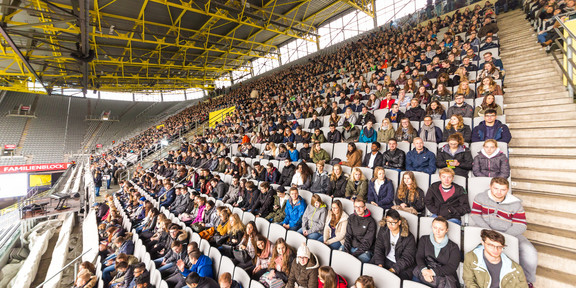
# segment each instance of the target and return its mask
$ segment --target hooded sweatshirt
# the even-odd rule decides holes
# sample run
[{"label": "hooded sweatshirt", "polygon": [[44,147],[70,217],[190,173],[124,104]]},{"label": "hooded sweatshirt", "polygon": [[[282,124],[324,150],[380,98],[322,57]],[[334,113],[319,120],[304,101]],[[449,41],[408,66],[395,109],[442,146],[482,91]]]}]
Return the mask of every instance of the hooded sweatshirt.
[{"label": "hooded sweatshirt", "polygon": [[308,234],[319,232],[321,233],[325,222],[327,210],[325,204],[323,204],[317,208],[311,205],[308,205],[302,217],[302,221],[303,229],[308,231]]},{"label": "hooded sweatshirt", "polygon": [[373,249],[377,227],[376,222],[371,216],[371,212],[367,209],[364,215],[360,216],[355,213],[349,216],[344,246],[345,251],[349,253],[352,247],[359,249],[353,254],[356,257],[368,251],[372,251]]},{"label": "hooded sweatshirt", "polygon": [[483,148],[474,159],[473,164],[473,172],[474,176],[479,177],[499,177],[508,178],[510,175],[510,169],[509,160],[505,153],[503,153],[498,147],[490,156]]}]

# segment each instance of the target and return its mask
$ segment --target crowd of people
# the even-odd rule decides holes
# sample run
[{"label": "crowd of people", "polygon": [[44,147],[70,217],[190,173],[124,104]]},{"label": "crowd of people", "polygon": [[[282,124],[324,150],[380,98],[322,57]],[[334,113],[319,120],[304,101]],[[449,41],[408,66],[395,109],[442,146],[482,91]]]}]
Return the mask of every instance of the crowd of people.
[{"label": "crowd of people", "polygon": [[[354,280],[356,287],[374,287],[374,280],[367,276],[347,280],[328,266],[322,266],[307,246],[290,247],[283,238],[272,242],[259,233],[254,221],[244,223],[229,207],[236,207],[354,256],[363,262],[379,265],[404,279],[418,281],[433,287],[455,287],[459,281],[456,272],[462,256],[457,244],[447,238],[448,222],[460,224],[464,214],[471,214],[471,225],[482,227],[482,245],[464,256],[464,282],[471,287],[525,287],[535,282],[536,250],[522,234],[526,229],[526,219],[520,200],[508,194],[510,169],[506,153],[498,148],[499,142],[511,142],[509,127],[496,118],[504,112],[494,97],[502,94],[502,87],[495,82],[505,77],[502,63],[492,51],[498,47],[496,16],[490,3],[484,5],[414,27],[376,31],[357,41],[345,45],[333,54],[317,56],[306,63],[257,79],[207,103],[194,106],[170,118],[161,129],[155,127],[93,159],[93,170],[100,170],[112,160],[141,150],[197,120],[206,118],[208,112],[231,105],[237,108],[213,128],[182,143],[164,159],[157,159],[149,169],[136,168],[128,181],[120,181],[122,189],[114,195],[122,204],[148,251],[170,287],[239,287],[227,274],[213,275],[212,260],[203,254],[184,229],[171,221],[144,196],[150,196],[242,269],[267,287],[345,287]],[[149,271],[132,256],[131,231],[124,231],[112,196],[98,206],[102,242],[103,278],[106,287],[149,287]],[[469,203],[466,188],[453,182],[456,175],[493,178],[487,190]],[[426,209],[433,218],[431,234],[415,240],[402,213],[426,216]],[[516,236],[520,244],[520,266],[501,253],[506,241],[500,232]],[[415,173],[434,174],[438,171],[440,181],[432,183],[425,191],[418,187]],[[346,143],[345,159],[336,158],[322,143]],[[378,206],[387,212],[377,224],[366,204]],[[386,168],[404,172],[396,188],[386,174]],[[350,199],[354,204],[354,213],[346,214],[338,197]],[[426,142],[448,142],[433,153],[424,146]],[[483,149],[476,155],[471,154],[470,143],[483,143]],[[483,121],[470,128],[464,118],[483,117]],[[376,123],[375,112],[384,109],[388,112],[381,123]],[[300,194],[301,189],[314,193],[309,203]],[[465,99],[483,98],[479,106],[470,105]],[[403,142],[413,146],[407,153],[397,146]],[[434,121],[446,119],[446,127],[437,127]],[[371,168],[374,175],[365,175],[361,167]],[[300,119],[311,119],[307,128],[301,125]],[[357,143],[368,143],[365,155]],[[222,174],[233,178],[229,183],[222,178]],[[328,195],[331,201],[327,204],[321,195]],[[422,122],[418,130],[411,121]],[[238,147],[237,155],[232,155],[232,147]],[[447,108],[446,101],[455,101]],[[264,150],[257,149],[266,142]]]}]

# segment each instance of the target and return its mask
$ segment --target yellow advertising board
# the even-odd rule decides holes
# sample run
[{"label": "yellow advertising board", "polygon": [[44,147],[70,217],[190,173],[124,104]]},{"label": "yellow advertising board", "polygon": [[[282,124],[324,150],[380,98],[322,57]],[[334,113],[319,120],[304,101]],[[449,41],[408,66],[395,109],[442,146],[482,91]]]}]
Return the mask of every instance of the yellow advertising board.
[{"label": "yellow advertising board", "polygon": [[223,121],[228,114],[230,114],[235,111],[235,105],[231,107],[219,110],[212,112],[209,113],[209,127],[213,128],[214,126],[215,128],[215,123],[218,122],[219,123]]},{"label": "yellow advertising board", "polygon": [[30,175],[30,187],[45,186],[51,185],[52,177],[51,179],[51,174],[42,174],[38,175]]}]

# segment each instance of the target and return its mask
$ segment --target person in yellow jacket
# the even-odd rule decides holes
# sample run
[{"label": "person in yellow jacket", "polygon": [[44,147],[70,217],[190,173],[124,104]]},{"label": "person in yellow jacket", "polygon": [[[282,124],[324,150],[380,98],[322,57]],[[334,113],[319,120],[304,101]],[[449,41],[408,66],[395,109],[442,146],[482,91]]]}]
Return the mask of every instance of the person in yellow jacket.
[{"label": "person in yellow jacket", "polygon": [[481,232],[482,244],[465,255],[463,273],[463,279],[466,287],[471,288],[490,288],[494,287],[519,288],[523,288],[530,287],[526,280],[522,267],[502,253],[505,246],[505,239],[503,235],[494,230],[483,229]]}]

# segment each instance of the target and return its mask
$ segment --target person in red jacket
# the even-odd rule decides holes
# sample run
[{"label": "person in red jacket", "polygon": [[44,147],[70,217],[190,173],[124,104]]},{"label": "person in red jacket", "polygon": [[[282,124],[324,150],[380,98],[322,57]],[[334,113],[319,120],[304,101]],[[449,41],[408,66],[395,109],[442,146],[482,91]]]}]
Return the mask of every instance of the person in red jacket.
[{"label": "person in red jacket", "polygon": [[318,288],[347,288],[347,282],[345,278],[335,273],[333,269],[329,266],[321,266],[318,271]]}]

